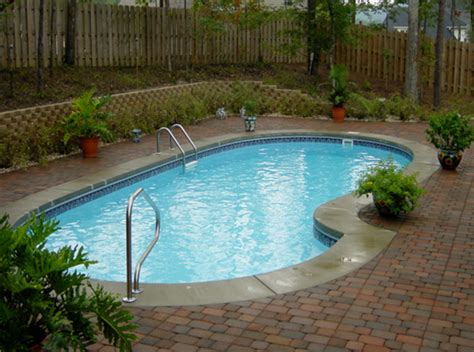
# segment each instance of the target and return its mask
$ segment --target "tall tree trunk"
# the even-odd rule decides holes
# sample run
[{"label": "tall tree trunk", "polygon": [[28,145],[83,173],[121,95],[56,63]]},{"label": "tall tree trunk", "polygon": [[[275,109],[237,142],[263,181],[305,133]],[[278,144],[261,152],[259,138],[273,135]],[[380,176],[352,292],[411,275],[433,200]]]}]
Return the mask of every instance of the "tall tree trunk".
[{"label": "tall tree trunk", "polygon": [[434,107],[438,108],[441,103],[441,82],[442,76],[443,54],[444,45],[445,15],[445,0],[439,0],[437,31],[436,41],[435,48],[435,58],[434,83],[434,88],[433,103]]},{"label": "tall tree trunk", "polygon": [[418,40],[418,24],[419,4],[419,0],[409,0],[408,17],[408,31],[407,42],[406,57],[405,74],[404,95],[410,98],[415,102],[418,102],[418,88],[417,90],[418,82],[417,62]]},{"label": "tall tree trunk", "polygon": [[352,24],[354,24],[356,23],[356,19],[357,9],[356,0],[349,0],[352,8],[352,17],[351,21],[352,19]]},{"label": "tall tree trunk", "polygon": [[315,18],[316,0],[308,0],[307,9],[307,26],[308,30],[307,34],[308,36],[307,41],[308,45],[307,60],[307,70],[309,75],[314,75],[317,70],[317,67],[315,67],[315,60],[317,48],[316,42],[315,23]]},{"label": "tall tree trunk", "polygon": [[53,0],[50,5],[50,29],[49,27],[50,33],[50,39],[49,46],[50,44],[49,61],[49,75],[51,79],[53,75],[54,48],[54,39],[55,39],[54,35],[55,25],[56,7],[56,4]]},{"label": "tall tree trunk", "polygon": [[43,25],[44,19],[44,0],[39,0],[39,26],[37,40],[37,93],[40,94],[43,89],[43,77],[44,55],[43,37],[44,35]]},{"label": "tall tree trunk", "polygon": [[68,0],[67,12],[66,31],[65,56],[65,63],[69,65],[74,65],[75,57],[75,44],[76,22],[76,8],[77,4],[76,0]]},{"label": "tall tree trunk", "polygon": [[335,14],[333,0],[327,0],[327,4],[330,20],[330,28],[331,38],[330,45],[328,51],[328,57],[330,69],[334,64],[335,62],[335,55],[336,33]]},{"label": "tall tree trunk", "polygon": [[165,22],[167,37],[167,49],[168,53],[167,54],[167,59],[168,69],[171,73],[172,71],[171,49],[172,48],[171,43],[170,29],[169,22],[169,14],[170,2],[169,0],[165,0],[165,13],[164,11],[165,17]]},{"label": "tall tree trunk", "polygon": [[455,0],[451,0],[451,9],[450,13],[451,27],[452,34],[456,40],[459,38],[460,41],[460,33],[458,38],[456,37],[456,31],[455,20],[456,14],[455,16],[456,10],[456,4]]},{"label": "tall tree trunk", "polygon": [[474,0],[471,0],[470,13],[471,28],[470,31],[470,42],[473,43],[474,43]]}]

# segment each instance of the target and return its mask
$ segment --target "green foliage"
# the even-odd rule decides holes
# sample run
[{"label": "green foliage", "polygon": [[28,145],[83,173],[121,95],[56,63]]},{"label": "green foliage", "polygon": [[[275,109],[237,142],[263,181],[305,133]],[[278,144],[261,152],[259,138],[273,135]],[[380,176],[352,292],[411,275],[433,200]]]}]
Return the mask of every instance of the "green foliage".
[{"label": "green foliage", "polygon": [[348,85],[348,71],[345,65],[339,64],[335,64],[331,69],[329,77],[332,82],[332,89],[329,96],[329,99],[335,107],[343,107],[349,96]]},{"label": "green foliage", "polygon": [[242,2],[237,6],[234,0],[197,0],[193,2],[193,10],[198,14],[197,19],[197,34],[204,36],[215,33],[219,33],[225,31],[226,25],[233,25],[242,30],[249,29],[255,29],[267,22],[272,16],[272,12],[264,5],[259,1],[253,1],[253,0]]},{"label": "green foliage", "polygon": [[391,158],[387,160],[379,162],[376,166],[370,169],[358,182],[358,186],[354,194],[359,197],[363,195],[373,194],[375,206],[380,209],[387,212],[391,215],[397,216],[401,213],[407,213],[413,210],[416,206],[417,201],[421,195],[425,192],[424,189],[418,186],[415,175],[405,175],[400,169],[399,171]]},{"label": "green foliage", "polygon": [[471,144],[474,140],[474,127],[471,123],[469,117],[463,116],[456,112],[449,112],[449,113],[434,115],[429,119],[429,127],[426,131],[428,140],[437,148],[442,149],[456,151],[462,151],[470,147]]},{"label": "green foliage", "polygon": [[404,121],[417,119],[424,120],[426,115],[426,113],[421,106],[413,102],[413,100],[407,97],[402,97],[398,95],[394,95],[387,99],[385,103],[386,104],[387,114],[395,116]]},{"label": "green foliage", "polygon": [[158,107],[157,115],[159,116],[164,125],[175,123],[179,123],[185,125],[189,125],[194,123],[197,121],[206,117],[208,112],[203,102],[189,92],[182,92],[169,97],[165,100]]},{"label": "green foliage", "polygon": [[106,121],[112,116],[109,112],[99,111],[111,100],[111,96],[105,96],[94,98],[95,89],[91,89],[91,90],[84,92],[80,97],[75,99],[72,104],[73,108],[73,112],[64,118],[63,125],[64,134],[63,138],[65,143],[68,143],[72,138],[81,137],[85,137],[87,138],[99,136],[103,141],[109,141],[113,138]]},{"label": "green foliage", "polygon": [[97,333],[101,334],[122,351],[131,350],[131,341],[137,338],[131,332],[136,326],[130,323],[132,315],[121,307],[121,303],[100,287],[94,287],[87,283],[91,293],[87,294],[83,282],[89,278],[74,269],[79,266],[88,266],[94,263],[88,259],[82,248],[65,246],[55,251],[51,251],[45,247],[49,236],[56,231],[58,222],[45,220],[44,215],[38,218],[33,216],[23,225],[15,229],[10,226],[6,215],[0,219],[0,294],[3,298],[0,302],[0,351],[26,351],[32,346],[43,343],[47,349],[55,351],[73,349],[85,350],[86,346],[95,342]]},{"label": "green foliage", "polygon": [[[103,121],[110,134],[108,140],[123,139],[130,139],[130,131],[134,128],[139,128],[146,134],[152,133],[160,127],[176,123],[187,125],[192,124],[209,116],[213,116],[218,108],[223,107],[229,112],[237,114],[246,101],[255,101],[255,114],[277,113],[288,115],[305,117],[326,114],[328,102],[316,96],[310,96],[297,91],[285,91],[285,94],[274,94],[273,90],[266,87],[247,82],[235,81],[216,89],[211,89],[198,87],[190,87],[189,91],[177,91],[165,97],[160,101],[123,111]],[[39,127],[26,131],[20,136],[10,136],[5,129],[0,131],[0,167],[25,166],[29,161],[45,162],[49,154],[66,154],[78,148],[71,133],[72,125],[65,126],[65,122],[49,127]],[[95,112],[109,115],[90,107],[90,101],[95,100],[88,91],[86,101],[80,111],[86,111],[86,116],[93,116]],[[65,145],[64,140],[69,140]],[[289,83],[293,82],[288,78]]]},{"label": "green foliage", "polygon": [[244,102],[243,106],[245,110],[247,116],[256,116],[257,114],[257,102],[254,100],[248,100]]},{"label": "green foliage", "polygon": [[[296,24],[291,30],[287,30],[280,33],[283,37],[290,40],[278,49],[288,54],[296,54],[306,49],[308,45],[311,51],[315,53],[315,60],[316,72],[320,59],[321,53],[327,52],[333,45],[333,38],[337,41],[346,43],[353,41],[353,35],[351,30],[352,24],[352,13],[355,10],[350,3],[339,0],[316,0],[314,12],[310,11],[302,1],[295,1],[292,5],[277,11],[280,17],[283,17]],[[333,29],[335,33],[331,33]]]},{"label": "green foliage", "polygon": [[384,120],[387,115],[386,100],[374,97],[370,98],[365,97],[356,93],[351,93],[350,96],[349,102],[347,105],[347,111],[349,116],[362,119],[377,119]]},{"label": "green foliage", "polygon": [[351,93],[350,98],[347,105],[348,115],[352,117],[363,119],[379,119],[383,120],[389,117],[399,119],[403,121],[417,119],[425,120],[426,111],[420,106],[415,103],[410,99],[395,95],[386,99],[371,95],[367,97],[356,93]]},{"label": "green foliage", "polygon": [[0,167],[20,167],[25,166],[30,160],[41,164],[46,162],[48,155],[61,152],[65,150],[64,145],[58,135],[55,127],[47,127],[40,125],[34,129],[30,129],[20,136],[18,135],[9,136],[6,131],[0,131]]}]

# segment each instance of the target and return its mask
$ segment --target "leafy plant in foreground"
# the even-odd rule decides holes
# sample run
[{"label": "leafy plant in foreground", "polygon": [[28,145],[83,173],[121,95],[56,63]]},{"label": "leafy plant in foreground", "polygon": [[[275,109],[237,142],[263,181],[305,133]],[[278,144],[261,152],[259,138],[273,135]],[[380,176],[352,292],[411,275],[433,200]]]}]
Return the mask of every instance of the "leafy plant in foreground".
[{"label": "leafy plant in foreground", "polygon": [[74,270],[78,265],[87,267],[94,263],[88,259],[82,248],[65,246],[53,252],[46,248],[46,240],[57,228],[58,222],[45,220],[44,215],[37,219],[33,216],[24,225],[14,229],[9,225],[5,214],[0,220],[0,305],[0,351],[23,351],[42,344],[46,349],[56,351],[61,350],[78,349],[85,351],[86,346],[96,341],[96,336],[99,332],[115,346],[119,347],[121,351],[131,350],[131,341],[136,338],[132,331],[136,326],[130,323],[132,315],[121,307],[121,303],[99,286],[94,288],[87,280],[87,276]]}]

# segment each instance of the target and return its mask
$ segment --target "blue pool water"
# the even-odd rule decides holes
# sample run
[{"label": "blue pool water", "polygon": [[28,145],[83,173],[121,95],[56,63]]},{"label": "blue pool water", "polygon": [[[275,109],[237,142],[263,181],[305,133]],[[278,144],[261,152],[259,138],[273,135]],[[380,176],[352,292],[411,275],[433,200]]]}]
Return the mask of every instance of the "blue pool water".
[{"label": "blue pool water", "polygon": [[[86,203],[58,215],[61,229],[52,236],[48,244],[51,248],[77,244],[85,247],[91,258],[99,263],[88,268],[88,274],[95,279],[125,281],[125,215],[127,200],[131,193],[140,187],[144,188],[156,203],[161,213],[162,226],[160,239],[143,266],[140,281],[151,283],[178,283],[207,281],[234,278],[267,272],[293,265],[312,258],[328,249],[313,236],[313,212],[319,205],[353,190],[359,177],[370,166],[391,155],[396,163],[404,167],[409,161],[407,157],[381,149],[355,145],[350,149],[339,144],[318,142],[280,142],[241,147],[201,158],[194,169],[186,171],[178,167]],[[133,213],[133,254],[136,261],[153,237],[154,213],[142,198],[137,198]]]}]

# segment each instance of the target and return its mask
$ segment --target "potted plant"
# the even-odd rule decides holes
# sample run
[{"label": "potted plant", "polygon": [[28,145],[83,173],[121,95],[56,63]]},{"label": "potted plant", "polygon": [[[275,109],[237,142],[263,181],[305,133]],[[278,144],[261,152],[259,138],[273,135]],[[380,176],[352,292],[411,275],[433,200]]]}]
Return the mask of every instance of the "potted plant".
[{"label": "potted plant", "polygon": [[0,220],[0,294],[2,298],[0,320],[0,351],[10,351],[45,350],[58,351],[78,350],[85,351],[87,346],[95,342],[98,333],[121,350],[131,350],[131,343],[136,337],[132,332],[136,327],[131,321],[133,316],[123,308],[121,302],[101,287],[94,287],[86,281],[89,277],[76,271],[75,267],[93,264],[86,256],[82,248],[66,246],[54,251],[46,248],[46,240],[57,228],[57,221],[46,221],[43,215],[37,219],[34,215],[24,225],[14,229],[8,223],[8,218],[5,214]]},{"label": "potted plant", "polygon": [[348,100],[349,94],[347,77],[348,79],[348,72],[346,66],[341,64],[336,64],[332,66],[329,77],[332,83],[332,89],[330,93],[329,98],[332,104],[332,116],[335,122],[343,122],[345,117],[346,111],[344,107],[345,102]]},{"label": "potted plant", "polygon": [[462,157],[462,152],[469,147],[474,140],[474,127],[470,122],[470,118],[461,116],[458,112],[451,112],[432,116],[429,121],[429,127],[426,131],[428,140],[438,149],[438,159],[443,169],[451,170],[455,170],[461,161]]},{"label": "potted plant", "polygon": [[380,215],[390,217],[396,217],[403,213],[407,213],[413,210],[419,197],[424,193],[424,189],[418,186],[415,175],[405,175],[400,169],[399,171],[391,158],[386,161],[382,161],[372,168],[359,180],[355,195],[359,197],[363,195],[367,195],[372,194],[374,203]]},{"label": "potted plant", "polygon": [[245,100],[243,107],[240,112],[241,112],[241,115],[244,119],[245,123],[245,129],[248,133],[249,132],[255,131],[256,125],[257,104],[256,101],[252,100],[247,100],[246,102]]},{"label": "potted plant", "polygon": [[75,99],[72,104],[73,110],[69,115],[64,118],[62,126],[64,133],[63,140],[66,145],[72,138],[78,138],[85,158],[93,158],[97,156],[99,140],[110,141],[113,136],[106,122],[111,117],[111,113],[100,110],[111,100],[111,96],[94,97],[95,89],[92,89],[82,94],[80,97]]}]

